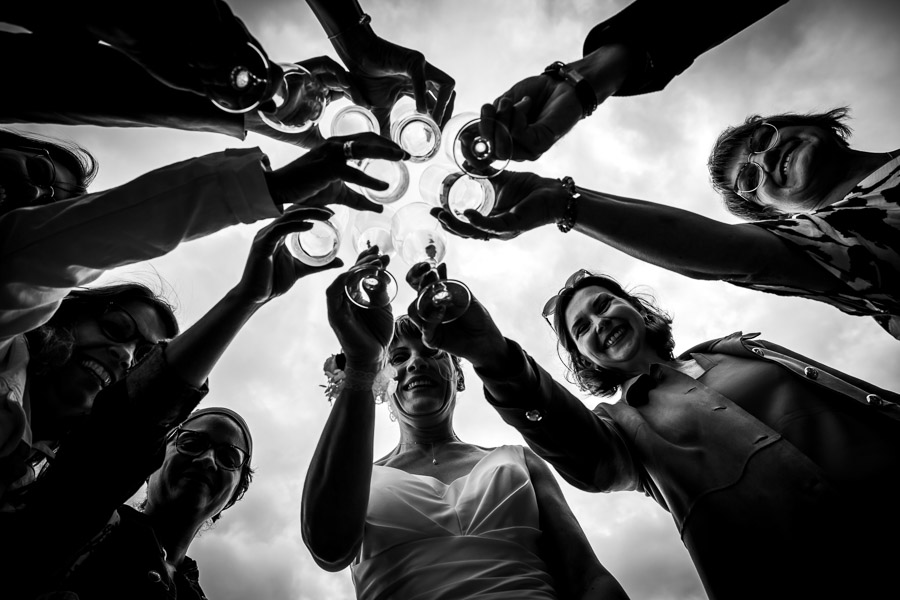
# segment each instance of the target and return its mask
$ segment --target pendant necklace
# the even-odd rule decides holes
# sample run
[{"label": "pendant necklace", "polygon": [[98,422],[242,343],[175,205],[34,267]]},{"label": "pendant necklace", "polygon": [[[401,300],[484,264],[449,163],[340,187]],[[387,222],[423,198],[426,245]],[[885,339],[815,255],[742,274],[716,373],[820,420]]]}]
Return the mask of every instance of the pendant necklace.
[{"label": "pendant necklace", "polygon": [[434,443],[453,441],[461,441],[455,435],[450,437],[438,440],[427,442],[407,442],[399,444],[402,446],[407,445],[405,446],[417,445],[430,444],[432,453],[432,464],[437,465],[439,464],[436,458],[434,447]]}]

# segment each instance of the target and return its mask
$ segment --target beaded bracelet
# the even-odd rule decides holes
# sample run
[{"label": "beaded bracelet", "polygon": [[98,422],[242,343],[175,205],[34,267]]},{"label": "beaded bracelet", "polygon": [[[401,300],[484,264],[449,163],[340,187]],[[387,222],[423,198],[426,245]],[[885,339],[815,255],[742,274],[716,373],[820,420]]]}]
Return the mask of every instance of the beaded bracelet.
[{"label": "beaded bracelet", "polygon": [[568,232],[574,227],[577,217],[577,200],[580,196],[575,186],[574,178],[566,176],[560,179],[560,181],[563,187],[569,194],[563,216],[557,221],[557,225],[560,231],[564,233]]}]

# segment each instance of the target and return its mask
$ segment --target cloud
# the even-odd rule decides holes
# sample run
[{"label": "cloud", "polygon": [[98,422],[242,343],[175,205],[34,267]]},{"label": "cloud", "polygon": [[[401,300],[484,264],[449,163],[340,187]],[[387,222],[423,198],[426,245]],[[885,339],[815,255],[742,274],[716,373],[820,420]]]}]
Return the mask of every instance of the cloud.
[{"label": "cloud", "polygon": [[[679,206],[725,222],[734,222],[708,184],[704,163],[717,132],[751,114],[852,105],[855,147],[876,151],[894,150],[900,131],[895,107],[900,77],[900,3],[885,1],[796,0],[704,56],[662,92],[639,97],[609,99],[537,163],[512,166],[551,177],[570,175],[583,187]],[[307,467],[330,408],[322,395],[322,362],[339,347],[325,317],[324,291],[336,273],[327,271],[305,279],[254,316],[213,371],[206,405],[224,405],[244,413],[254,433],[257,476],[245,499],[192,545],[190,554],[199,561],[205,591],[219,600],[253,597],[305,599],[349,598],[354,594],[349,572],[327,573],[316,567],[300,538],[300,498]],[[823,304],[753,292],[724,283],[695,281],[641,262],[576,233],[563,234],[550,225],[505,243],[451,239],[447,258],[450,274],[463,280],[490,309],[503,333],[519,342],[561,382],[565,375],[549,328],[540,315],[542,305],[578,267],[591,267],[610,274],[628,286],[646,285],[675,317],[676,351],[738,330],[762,332],[763,337],[884,387],[900,391],[900,346],[870,320],[851,317]],[[376,32],[389,40],[421,50],[431,62],[457,79],[457,111],[473,110],[552,61],[578,58],[587,29],[626,5],[624,1],[491,0],[431,1],[364,1]],[[705,597],[670,516],[650,500],[637,493],[587,494],[560,483],[598,555],[634,598],[686,600]],[[253,134],[245,141],[220,135],[145,129],[104,129],[93,127],[28,127],[74,139],[96,153],[102,166],[95,190],[116,185],[162,165],[230,147],[263,147],[277,168],[303,152]],[[111,272],[104,280],[160,274],[175,295],[184,328],[194,322],[239,280],[257,224],[237,227],[183,245],[160,259]],[[335,53],[306,5],[298,2],[241,0],[230,3],[277,61]],[[465,366],[469,389],[460,396],[455,427],[464,440],[487,447],[522,441],[485,402],[474,370]],[[385,455],[397,442],[396,428],[379,406],[375,427],[375,456]],[[391,268],[402,285],[394,311],[402,314],[414,295],[402,282],[406,264],[396,258]],[[597,402],[565,384],[590,407]]]}]

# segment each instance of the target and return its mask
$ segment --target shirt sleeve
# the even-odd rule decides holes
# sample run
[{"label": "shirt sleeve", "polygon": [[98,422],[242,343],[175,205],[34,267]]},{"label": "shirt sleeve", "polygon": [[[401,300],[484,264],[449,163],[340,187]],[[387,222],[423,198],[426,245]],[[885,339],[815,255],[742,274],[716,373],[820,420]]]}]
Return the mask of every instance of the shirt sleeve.
[{"label": "shirt sleeve", "polygon": [[[101,41],[118,50],[166,85],[205,96],[211,72],[218,77],[228,73],[248,55],[248,43],[252,43],[265,55],[263,48],[223,0],[155,0],[151,3],[132,3],[115,0],[48,0],[40,3],[8,2],[0,3],[0,20],[23,27],[36,34],[65,41]],[[95,71],[94,66],[84,62],[77,71],[91,80],[99,78],[114,78],[115,74]]]},{"label": "shirt sleeve", "polygon": [[792,248],[805,254],[832,276],[833,286],[827,291],[819,292],[783,285],[729,281],[733,284],[778,295],[803,297],[830,304],[849,314],[879,316],[900,315],[900,298],[895,291],[900,288],[900,244],[897,240],[897,231],[900,226],[900,209],[896,203],[880,202],[858,198],[809,214],[799,214],[789,218],[756,222],[752,224],[775,235]]},{"label": "shirt sleeve", "polygon": [[636,68],[615,95],[620,96],[637,95],[662,90],[669,82],[688,68],[697,57],[734,36],[787,2],[787,0],[765,0],[750,3],[724,2],[717,0],[705,0],[689,2],[677,2],[670,0],[637,0],[611,18],[595,26],[589,33],[584,43],[583,50],[585,56],[605,44],[620,43],[646,53],[645,66]]},{"label": "shirt sleeve", "polygon": [[555,468],[567,482],[580,489],[592,492],[605,492],[621,490],[641,490],[640,467],[634,462],[620,430],[601,403],[592,411],[557,382],[513,341],[508,340],[508,347],[514,363],[523,365],[517,373],[495,379],[480,373],[487,401],[496,409],[504,421],[518,430],[532,449]]},{"label": "shirt sleeve", "polygon": [[[8,80],[16,82],[16,94],[6,94],[0,108],[0,121],[8,123],[49,123],[65,125],[92,125],[104,127],[158,127],[190,131],[219,133],[243,140],[246,135],[244,115],[222,111],[203,96],[169,87],[152,76],[142,67],[114,48],[93,41],[67,40],[33,34],[0,32],[0,66]],[[46,73],[47,65],[53,65],[52,77]],[[86,73],[85,65],[90,65],[91,77]]]},{"label": "shirt sleeve", "polygon": [[229,226],[278,216],[280,212],[270,196],[264,176],[263,155],[258,149],[225,151],[163,167],[116,188],[42,206],[13,210],[0,219],[0,342],[40,326],[48,320],[70,289],[93,282],[106,270],[162,256],[183,242],[205,236]]}]

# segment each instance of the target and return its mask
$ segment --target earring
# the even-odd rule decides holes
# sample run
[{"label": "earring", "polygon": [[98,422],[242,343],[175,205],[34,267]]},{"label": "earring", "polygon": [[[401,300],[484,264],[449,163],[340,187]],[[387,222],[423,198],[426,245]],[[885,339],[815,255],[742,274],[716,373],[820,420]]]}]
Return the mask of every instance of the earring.
[{"label": "earring", "polygon": [[388,406],[389,413],[389,417],[392,422],[396,422],[397,418],[395,413],[394,412],[392,406]]},{"label": "earring", "polygon": [[456,388],[458,392],[463,392],[466,388],[464,379],[462,377],[458,377],[457,379],[457,383]]}]

